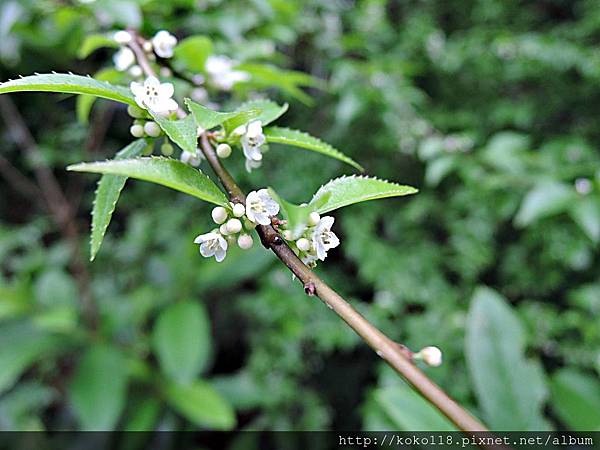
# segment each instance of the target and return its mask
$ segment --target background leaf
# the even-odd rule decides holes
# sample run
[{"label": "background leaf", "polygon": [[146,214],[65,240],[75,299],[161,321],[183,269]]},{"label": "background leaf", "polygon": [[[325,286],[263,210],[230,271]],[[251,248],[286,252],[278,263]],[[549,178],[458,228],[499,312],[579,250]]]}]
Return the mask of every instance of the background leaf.
[{"label": "background leaf", "polygon": [[514,219],[514,223],[518,226],[523,227],[530,225],[536,221],[546,217],[566,211],[567,208],[575,198],[576,194],[571,186],[558,182],[544,182],[537,185],[526,194]]},{"label": "background leaf", "polygon": [[162,312],[154,326],[152,337],[153,346],[158,358],[162,371],[175,382],[182,384],[189,384],[207,365],[210,349],[210,327],[206,312],[199,302],[181,302],[170,306]]},{"label": "background leaf", "polygon": [[252,120],[260,120],[263,127],[273,122],[283,115],[288,109],[288,104],[280,105],[272,101],[262,99],[264,100],[252,100],[244,103],[235,110],[238,112],[248,112],[259,111],[259,114],[253,117]]},{"label": "background leaf", "polygon": [[[109,225],[118,200],[121,192],[127,180],[127,176],[111,175],[107,174],[102,176],[98,183],[95,195],[92,212],[92,220],[90,240],[90,261],[94,259],[101,246],[104,236]],[[138,139],[127,146],[117,153],[115,159],[117,160],[133,158],[142,154],[147,145],[145,139]]]},{"label": "background leaf", "polygon": [[228,205],[227,197],[209,178],[197,169],[174,159],[152,157],[126,160],[116,160],[92,163],[83,163],[70,166],[66,169],[73,171],[111,174],[125,176],[151,182],[162,185],[223,207]]},{"label": "background leaf", "polygon": [[264,131],[268,143],[276,143],[299,147],[314,151],[339,160],[345,162],[361,171],[365,171],[359,164],[330,145],[304,132],[287,128],[271,127]]},{"label": "background leaf", "polygon": [[419,192],[415,188],[408,186],[401,185],[379,179],[362,176],[344,176],[330,181],[319,189],[312,198],[310,205],[319,205],[316,209],[319,213],[325,213],[353,204],[370,200],[379,199],[390,197],[407,195]]},{"label": "background leaf", "polygon": [[543,402],[546,396],[546,386],[540,366],[525,358],[525,337],[523,327],[518,318],[507,303],[499,294],[488,288],[478,288],[473,296],[467,322],[465,350],[469,372],[484,415],[484,421],[491,429],[500,431],[523,430],[545,430],[547,426],[542,414]]},{"label": "background leaf", "polygon": [[553,408],[559,416],[572,430],[581,431],[600,431],[600,382],[597,377],[594,377],[572,368],[563,368],[556,372],[553,376],[550,383]]},{"label": "background leaf", "polygon": [[108,346],[99,345],[90,348],[80,361],[70,386],[70,397],[75,411],[84,429],[89,431],[94,430],[101,431],[114,429],[125,404],[125,398],[127,383],[127,368],[126,361],[122,354],[116,349]]},{"label": "background leaf", "polygon": [[212,41],[206,36],[189,36],[178,43],[174,50],[173,63],[178,71],[188,71],[197,73],[201,73],[205,71],[205,64],[206,60],[212,53]]}]

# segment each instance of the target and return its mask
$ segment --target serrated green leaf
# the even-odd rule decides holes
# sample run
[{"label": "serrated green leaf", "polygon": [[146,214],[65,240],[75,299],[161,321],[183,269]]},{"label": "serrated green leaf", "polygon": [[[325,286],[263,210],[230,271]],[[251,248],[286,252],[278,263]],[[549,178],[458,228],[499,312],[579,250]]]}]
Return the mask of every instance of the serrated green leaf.
[{"label": "serrated green leaf", "polygon": [[547,424],[541,411],[546,392],[546,387],[542,369],[537,362],[525,359],[525,335],[524,328],[519,319],[506,300],[493,290],[486,288],[478,288],[474,294],[468,316],[465,345],[465,351],[468,367],[481,408],[486,418],[486,422],[492,429],[505,431],[516,430],[530,431],[547,429]]},{"label": "serrated green leaf", "polygon": [[[283,115],[288,109],[288,104],[281,105],[269,100],[263,99],[261,100],[252,100],[244,103],[235,110],[238,112],[247,112],[252,113],[253,116],[251,120],[260,120],[263,127],[273,122]],[[254,115],[256,111],[260,111],[258,115]]]},{"label": "serrated green leaf", "polygon": [[228,206],[228,200],[224,193],[201,171],[174,159],[158,157],[141,158],[90,163],[82,163],[69,166],[66,170],[81,172],[101,173],[125,176],[151,182],[162,185],[187,194],[220,206]]},{"label": "serrated green leaf", "polygon": [[212,54],[212,42],[208,37],[199,35],[197,36],[191,36],[184,39],[178,43],[174,50],[173,63],[176,69],[180,71],[203,72],[205,71],[205,63],[208,56]]},{"label": "serrated green leaf", "polygon": [[207,313],[199,302],[181,302],[170,306],[161,312],[154,326],[152,337],[152,342],[163,373],[177,383],[188,384],[193,381],[207,365],[210,351],[210,327]]},{"label": "serrated green leaf", "polygon": [[116,86],[106,82],[96,80],[88,76],[84,76],[71,74],[39,74],[8,81],[0,84],[0,94],[14,92],[51,92],[77,94],[87,94],[132,105],[136,105],[134,98],[129,89],[121,86]]},{"label": "serrated green leaf", "polygon": [[256,119],[260,115],[261,111],[257,109],[252,110],[244,110],[235,112],[233,116],[229,119],[223,122],[223,126],[227,135],[231,134],[238,126],[244,125],[251,121]]},{"label": "serrated green leaf", "polygon": [[299,147],[317,152],[344,162],[356,168],[361,171],[364,171],[363,167],[353,160],[329,144],[324,142],[319,139],[301,131],[286,128],[272,127],[264,131],[265,136],[268,143],[276,143]]},{"label": "serrated green leaf", "polygon": [[199,126],[207,130],[211,129],[222,124],[228,120],[230,120],[240,116],[240,112],[220,112],[212,110],[187,98],[183,101],[194,118],[197,126]]},{"label": "serrated green leaf", "polygon": [[320,188],[315,194],[309,205],[315,206],[317,212],[321,213],[325,213],[353,204],[366,201],[391,197],[408,195],[416,193],[419,191],[411,186],[401,185],[380,179],[363,176],[345,176],[331,180]]},{"label": "serrated green leaf", "polygon": [[[97,98],[92,95],[79,95],[76,100],[76,113],[78,121],[83,124],[87,124],[90,112]],[[123,73],[113,68],[108,68],[98,71],[93,77],[94,79],[111,83],[117,83],[123,79]]]},{"label": "serrated green leaf", "polygon": [[297,239],[304,230],[308,221],[310,213],[317,209],[313,206],[305,205],[296,205],[287,201],[280,196],[270,187],[269,191],[274,200],[276,200],[280,207],[281,213],[283,217],[287,222],[287,226],[292,235],[292,239]]},{"label": "serrated green leaf", "polygon": [[[113,175],[106,174],[102,176],[98,183],[95,196],[92,213],[92,220],[90,242],[90,261],[94,259],[101,245],[107,229],[109,225],[118,200],[121,192],[127,180],[127,176]],[[133,158],[141,155],[147,145],[145,139],[140,139],[131,143],[120,151],[115,158],[117,160],[123,160]]]},{"label": "serrated green leaf", "polygon": [[118,48],[119,44],[110,36],[103,34],[93,34],[86,36],[79,50],[77,55],[79,59],[84,59],[96,50],[103,47]]},{"label": "serrated green leaf", "polygon": [[126,398],[127,379],[126,360],[118,349],[102,345],[97,345],[89,349],[82,359],[74,375],[70,388],[70,397],[75,411],[84,430],[110,431],[114,428],[124,407]]},{"label": "serrated green leaf", "polygon": [[150,112],[154,120],[172,141],[176,143],[180,148],[193,154],[197,154],[197,143],[198,139],[197,132],[197,127],[195,119],[191,114],[182,119],[176,120],[170,120]]},{"label": "serrated green leaf", "polygon": [[204,381],[198,380],[193,383],[185,386],[170,382],[165,383],[163,390],[166,401],[177,411],[197,426],[205,427],[214,429],[227,430],[233,428],[236,423],[236,418],[233,410],[227,401],[208,383]]}]

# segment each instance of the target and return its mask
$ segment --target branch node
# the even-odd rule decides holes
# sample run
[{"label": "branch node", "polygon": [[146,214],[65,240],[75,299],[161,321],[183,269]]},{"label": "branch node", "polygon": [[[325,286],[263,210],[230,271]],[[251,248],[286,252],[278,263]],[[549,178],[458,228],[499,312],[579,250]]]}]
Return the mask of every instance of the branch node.
[{"label": "branch node", "polygon": [[306,295],[311,296],[311,297],[316,295],[316,288],[315,284],[311,281],[310,281],[304,284],[304,290],[306,294]]}]

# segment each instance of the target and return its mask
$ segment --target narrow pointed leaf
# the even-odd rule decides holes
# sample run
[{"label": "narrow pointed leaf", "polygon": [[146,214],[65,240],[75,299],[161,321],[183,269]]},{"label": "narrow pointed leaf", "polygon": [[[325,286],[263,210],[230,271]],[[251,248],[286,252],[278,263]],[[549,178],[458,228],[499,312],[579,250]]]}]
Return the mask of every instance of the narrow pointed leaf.
[{"label": "narrow pointed leaf", "polygon": [[208,130],[218,126],[222,124],[226,121],[234,118],[239,115],[239,112],[220,112],[212,110],[189,99],[185,99],[185,103],[195,120],[196,125]]},{"label": "narrow pointed leaf", "polygon": [[[92,221],[90,243],[90,261],[94,259],[101,245],[107,229],[109,225],[118,200],[121,192],[127,180],[127,176],[111,175],[107,174],[102,176],[97,186],[92,214]],[[115,159],[119,160],[133,158],[140,155],[147,145],[145,139],[140,139],[133,142],[124,148],[117,154]]]},{"label": "narrow pointed leaf", "polygon": [[200,171],[175,159],[156,157],[117,160],[91,163],[82,163],[69,166],[67,169],[72,171],[111,174],[125,176],[151,182],[165,186],[220,206],[228,206],[228,200],[224,193],[205,175]]},{"label": "narrow pointed leaf", "polygon": [[285,128],[276,127],[272,127],[264,131],[268,143],[278,143],[298,147],[317,152],[344,162],[356,168],[361,171],[364,171],[363,167],[352,159],[347,156],[327,143],[302,131]]},{"label": "narrow pointed leaf", "polygon": [[177,144],[180,148],[193,154],[197,154],[197,126],[194,117],[190,115],[186,116],[184,119],[176,120],[171,120],[152,114],[153,118],[170,139]]},{"label": "narrow pointed leaf", "polygon": [[236,111],[240,112],[245,111],[260,111],[258,115],[251,120],[260,120],[263,126],[270,124],[284,114],[288,109],[288,104],[281,105],[269,100],[254,100],[243,103]]},{"label": "narrow pointed leaf", "polygon": [[132,105],[136,105],[134,98],[129,89],[121,86],[117,86],[85,76],[70,74],[39,74],[8,81],[0,84],[0,94],[14,92],[36,91],[41,92],[52,92],[76,94],[87,94]]},{"label": "narrow pointed leaf", "polygon": [[402,185],[380,179],[361,176],[343,176],[343,177],[332,180],[320,188],[315,194],[309,205],[315,206],[317,212],[322,213],[328,212],[353,204],[366,201],[391,197],[402,196],[416,193],[418,190],[410,186]]}]

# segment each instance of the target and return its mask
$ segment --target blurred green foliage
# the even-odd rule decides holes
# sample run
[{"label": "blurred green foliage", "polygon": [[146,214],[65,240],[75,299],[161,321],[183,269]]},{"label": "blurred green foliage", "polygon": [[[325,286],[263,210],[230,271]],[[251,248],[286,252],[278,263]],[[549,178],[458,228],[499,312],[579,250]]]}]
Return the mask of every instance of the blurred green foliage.
[{"label": "blurred green foliage", "polygon": [[[57,2],[4,0],[0,5],[0,73],[2,80],[36,72],[100,73],[103,80],[124,81],[110,67],[111,49],[95,50],[87,37],[132,25],[148,36],[164,28],[189,41],[179,52],[196,62],[213,52],[237,58],[258,82],[233,91],[234,100],[271,86],[276,99],[293,103],[283,122],[328,140],[374,174],[421,188],[411,199],[381,201],[347,208],[336,215],[342,244],[317,271],[389,336],[415,350],[433,344],[444,350],[444,366],[427,371],[443,388],[495,430],[600,429],[600,152],[599,114],[600,90],[600,4],[593,0],[350,1],[218,0]],[[452,426],[401,381],[329,310],[306,296],[284,268],[264,249],[233,253],[221,264],[199,258],[192,238],[209,224],[209,206],[157,186],[129,181],[96,262],[90,264],[89,296],[82,289],[81,273],[74,268],[69,242],[41,207],[4,176],[0,180],[0,429],[352,429],[448,429]],[[79,241],[85,247],[95,180],[63,171],[68,163],[110,157],[129,142],[126,109],[104,101],[79,101],[77,122],[73,97],[38,94],[11,95],[38,143],[44,161],[31,160],[14,142],[14,129],[2,128],[2,175],[10,164],[33,178],[32,168],[42,163],[51,166],[78,211]],[[326,179],[347,171],[340,162],[274,145],[262,169],[248,175],[236,161],[230,166],[244,187],[271,185],[290,201],[302,202]],[[93,142],[109,119],[107,135],[99,149]],[[85,122],[87,108],[92,108],[89,127]]]}]

